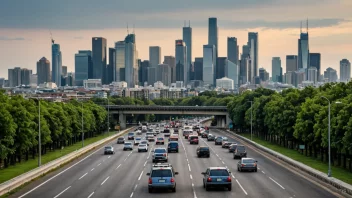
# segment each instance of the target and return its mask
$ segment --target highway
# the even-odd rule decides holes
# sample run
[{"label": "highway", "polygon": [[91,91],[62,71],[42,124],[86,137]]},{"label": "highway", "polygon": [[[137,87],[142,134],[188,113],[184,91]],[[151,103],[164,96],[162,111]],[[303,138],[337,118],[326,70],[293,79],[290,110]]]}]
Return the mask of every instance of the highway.
[{"label": "highway", "polygon": [[[141,197],[181,197],[185,198],[222,197],[263,197],[292,198],[299,197],[318,198],[339,197],[332,193],[302,177],[297,175],[248,147],[247,152],[248,157],[255,158],[258,162],[258,172],[237,172],[237,165],[238,159],[233,159],[232,154],[226,149],[214,145],[214,142],[209,142],[205,139],[199,137],[200,142],[199,145],[209,146],[211,151],[211,158],[197,158],[196,153],[197,145],[190,145],[188,141],[184,139],[180,132],[180,148],[179,153],[169,153],[169,162],[179,174],[176,178],[177,189],[175,193],[168,191],[159,191],[152,193],[148,193],[148,173],[152,164],[151,153],[152,148],[159,147],[151,143],[148,152],[138,153],[136,148],[132,151],[122,151],[123,144],[118,144],[114,141],[108,144],[113,146],[116,153],[113,155],[103,155],[103,148],[96,150],[56,171],[31,183],[9,197],[16,197],[35,198],[39,197],[50,198],[96,198],[120,197],[124,198]],[[205,171],[209,166],[220,166],[227,167],[232,172],[232,191],[222,189],[207,191],[203,188],[202,178],[204,176],[200,173]],[[224,132],[215,129],[210,131],[210,134],[226,136]],[[230,141],[238,142],[237,140],[228,136]]]}]

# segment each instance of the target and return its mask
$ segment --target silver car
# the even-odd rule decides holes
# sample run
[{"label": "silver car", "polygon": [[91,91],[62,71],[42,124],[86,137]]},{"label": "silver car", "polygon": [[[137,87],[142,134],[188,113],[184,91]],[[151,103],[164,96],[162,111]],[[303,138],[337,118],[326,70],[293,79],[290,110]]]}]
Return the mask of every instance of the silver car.
[{"label": "silver car", "polygon": [[142,152],[143,151],[147,152],[148,150],[148,145],[146,144],[139,144],[138,147],[138,152]]},{"label": "silver car", "polygon": [[123,149],[124,151],[127,150],[133,150],[133,146],[132,142],[125,142],[124,145]]}]

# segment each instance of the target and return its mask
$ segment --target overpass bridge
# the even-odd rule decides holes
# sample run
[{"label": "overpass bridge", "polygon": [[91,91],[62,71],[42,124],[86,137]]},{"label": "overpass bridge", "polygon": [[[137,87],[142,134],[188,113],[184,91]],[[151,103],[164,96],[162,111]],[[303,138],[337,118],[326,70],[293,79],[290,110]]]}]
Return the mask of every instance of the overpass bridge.
[{"label": "overpass bridge", "polygon": [[153,105],[155,106],[139,105],[103,105],[108,110],[110,114],[119,114],[119,120],[121,129],[126,129],[126,115],[137,114],[163,114],[184,115],[206,115],[215,116],[219,127],[226,127],[230,121],[226,106],[161,106]]}]

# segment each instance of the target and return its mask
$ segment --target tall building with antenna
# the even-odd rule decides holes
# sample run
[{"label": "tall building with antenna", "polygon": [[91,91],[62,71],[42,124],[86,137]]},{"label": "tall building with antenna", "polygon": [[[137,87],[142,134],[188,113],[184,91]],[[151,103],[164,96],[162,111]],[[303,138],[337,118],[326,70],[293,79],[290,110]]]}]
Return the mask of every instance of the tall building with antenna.
[{"label": "tall building with antenna", "polygon": [[298,40],[298,69],[302,69],[308,70],[309,66],[309,43],[308,26],[308,18],[306,23],[307,27],[306,28],[306,32],[302,32],[302,23],[301,21],[300,33],[300,37]]},{"label": "tall building with antenna", "polygon": [[138,53],[136,49],[136,37],[134,31],[134,27],[132,34],[129,33],[128,26],[127,27],[127,31],[128,35],[126,36],[124,41],[125,43],[125,80],[127,83],[128,87],[133,88],[137,85],[138,85]]},{"label": "tall building with antenna", "polygon": [[190,25],[190,20],[187,28],[186,21],[185,22],[183,29],[183,40],[185,43],[187,50],[187,63],[185,67],[186,70],[183,72],[185,73],[184,80],[184,85],[187,85],[188,81],[189,83],[191,79],[192,58],[192,29]]},{"label": "tall building with antenna", "polygon": [[55,42],[51,34],[52,55],[52,82],[56,83],[56,84],[58,87],[61,86],[61,82],[62,66],[62,56],[59,44],[55,44]]}]

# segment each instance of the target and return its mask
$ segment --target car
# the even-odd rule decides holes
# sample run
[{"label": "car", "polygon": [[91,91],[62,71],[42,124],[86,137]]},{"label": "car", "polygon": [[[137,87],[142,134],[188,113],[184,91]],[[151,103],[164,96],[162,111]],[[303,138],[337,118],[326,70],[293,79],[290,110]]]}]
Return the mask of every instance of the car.
[{"label": "car", "polygon": [[211,134],[208,134],[207,140],[210,141],[215,141],[215,136]]},{"label": "car", "polygon": [[175,134],[179,134],[179,129],[177,128],[175,128],[173,132]]},{"label": "car", "polygon": [[142,139],[141,137],[136,137],[134,141],[134,145],[138,145]]},{"label": "car", "polygon": [[138,152],[142,152],[143,151],[147,152],[148,150],[148,145],[146,144],[139,144],[138,147]]},{"label": "car", "polygon": [[242,158],[242,159],[238,161],[237,166],[237,170],[240,172],[248,170],[248,171],[252,171],[257,172],[257,161],[255,159],[251,158]]},{"label": "car", "polygon": [[104,155],[109,154],[115,154],[114,148],[111,146],[106,146],[104,149]]},{"label": "car", "polygon": [[148,142],[155,142],[155,138],[153,134],[149,135],[147,135],[147,138]]},{"label": "car", "polygon": [[149,128],[148,127],[147,132],[152,133],[154,133],[154,129],[153,128]]},{"label": "car", "polygon": [[134,133],[136,133],[136,135],[142,135],[142,131],[140,130],[138,130]]},{"label": "car", "polygon": [[142,141],[138,144],[147,144],[149,147],[149,143],[148,140],[140,140]]},{"label": "car", "polygon": [[123,149],[124,151],[127,150],[133,150],[133,146],[132,142],[125,142],[124,145]]},{"label": "car", "polygon": [[222,148],[225,148],[225,145],[229,142],[225,141],[222,141]]},{"label": "car", "polygon": [[169,137],[170,135],[170,129],[164,129],[163,134],[164,132],[164,137]]},{"label": "car", "polygon": [[184,129],[183,132],[183,137],[184,135],[185,139],[188,139],[188,136],[194,133],[193,132],[191,129]]},{"label": "car", "polygon": [[170,141],[168,144],[168,153],[173,152],[173,151],[178,153],[179,151],[179,143],[176,141]]},{"label": "car", "polygon": [[230,145],[235,144],[237,143],[233,142],[229,142],[227,141],[222,144],[222,148],[227,148],[228,149]]},{"label": "car", "polygon": [[178,172],[175,172],[172,166],[168,164],[157,164],[152,166],[151,171],[146,175],[149,176],[148,183],[148,192],[151,193],[156,189],[170,189],[173,191],[171,192],[176,192],[176,186],[175,175],[178,175]]},{"label": "car", "polygon": [[134,140],[135,133],[131,132],[129,132],[128,135],[128,140]]},{"label": "car", "polygon": [[158,147],[160,148],[154,148],[152,157],[152,161],[153,163],[159,161],[163,161],[168,162],[168,154],[166,148]]},{"label": "car", "polygon": [[214,139],[215,145],[221,145],[222,143],[222,138],[220,135],[219,137],[215,137],[215,141]]},{"label": "car", "polygon": [[160,144],[164,145],[164,138],[162,137],[158,137],[156,141],[156,144]]},{"label": "car", "polygon": [[117,144],[121,144],[125,143],[125,138],[123,137],[119,137],[117,140]]},{"label": "car", "polygon": [[229,149],[229,152],[232,153],[236,150],[237,146],[237,144],[235,143],[233,144],[231,144],[228,149]]},{"label": "car", "polygon": [[202,172],[203,176],[204,174],[203,181],[203,187],[208,191],[211,189],[209,188],[218,187],[226,187],[230,192],[232,189],[232,181],[230,173],[231,173],[227,168],[223,167],[211,167],[207,168],[206,172]]},{"label": "car", "polygon": [[241,158],[243,157],[247,157],[246,149],[245,146],[241,145],[237,145],[237,147],[233,154],[233,159],[236,159],[237,157]]},{"label": "car", "polygon": [[210,131],[206,130],[202,132],[201,135],[202,138],[207,138],[209,134],[209,132]]},{"label": "car", "polygon": [[178,134],[172,134],[169,139],[169,141],[178,141],[179,137]]},{"label": "car", "polygon": [[196,151],[198,157],[200,157],[205,156],[209,158],[210,156],[210,152],[209,147],[205,146],[199,146]]},{"label": "car", "polygon": [[228,141],[228,138],[226,137],[222,137],[223,142],[224,141]]},{"label": "car", "polygon": [[199,141],[198,136],[194,135],[193,135],[191,136],[190,137],[190,144],[199,144]]}]

